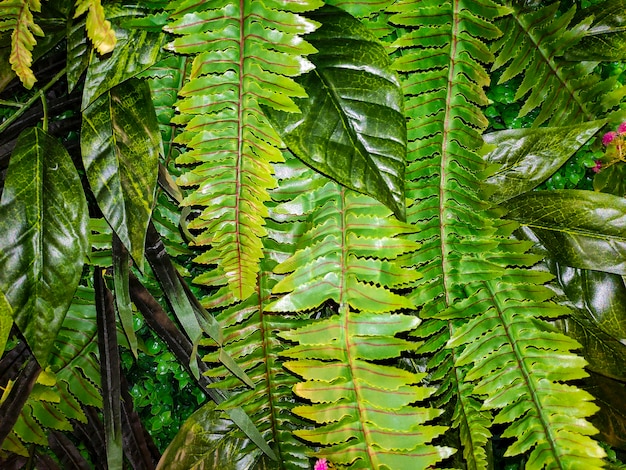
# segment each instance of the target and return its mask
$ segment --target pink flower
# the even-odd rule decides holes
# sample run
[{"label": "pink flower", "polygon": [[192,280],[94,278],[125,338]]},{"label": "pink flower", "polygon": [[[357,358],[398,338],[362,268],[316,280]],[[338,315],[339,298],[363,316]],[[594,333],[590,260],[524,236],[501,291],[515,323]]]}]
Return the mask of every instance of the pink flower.
[{"label": "pink flower", "polygon": [[626,122],[623,122],[618,126],[617,133],[621,135],[622,134],[626,134]]},{"label": "pink flower", "polygon": [[318,459],[316,463],[315,462],[314,470],[328,470],[328,468],[327,459],[323,458],[322,459]]},{"label": "pink flower", "polygon": [[594,173],[598,173],[601,171],[602,167],[602,162],[599,160],[595,160],[595,166],[591,168]]},{"label": "pink flower", "polygon": [[605,146],[612,142],[617,136],[617,133],[612,131],[610,132],[608,132],[603,136],[602,141],[603,145],[605,145]]}]

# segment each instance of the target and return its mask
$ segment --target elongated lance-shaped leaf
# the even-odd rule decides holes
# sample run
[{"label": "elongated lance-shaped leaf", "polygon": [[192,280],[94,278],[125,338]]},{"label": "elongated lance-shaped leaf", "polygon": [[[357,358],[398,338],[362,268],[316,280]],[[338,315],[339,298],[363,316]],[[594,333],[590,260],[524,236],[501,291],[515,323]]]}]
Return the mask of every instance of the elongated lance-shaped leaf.
[{"label": "elongated lance-shaped leaf", "polygon": [[11,306],[5,296],[1,291],[0,294],[0,355],[3,355],[5,350],[6,344],[10,334],[13,324],[13,312]]},{"label": "elongated lance-shaped leaf", "polygon": [[[266,310],[272,299],[271,290],[279,277],[271,271],[278,261],[289,257],[295,251],[295,240],[307,229],[300,212],[290,210],[291,203],[297,196],[304,197],[311,195],[313,190],[326,183],[327,179],[307,167],[294,157],[286,154],[286,163],[275,166],[279,185],[271,193],[273,201],[269,205],[268,236],[264,241],[264,258],[261,262],[257,291],[247,299],[222,309],[216,316],[224,328],[223,350],[232,356],[246,371],[254,383],[254,388],[246,387],[223,367],[216,366],[220,361],[220,350],[204,356],[204,360],[213,364],[207,375],[221,379],[218,386],[228,389],[231,395],[219,408],[227,408],[240,405],[247,412],[276,452],[281,469],[300,469],[309,467],[308,447],[293,434],[293,430],[309,427],[302,419],[294,415],[291,410],[295,405],[292,388],[297,382],[296,377],[285,369],[280,355],[289,345],[278,338],[277,333],[305,325],[309,315],[277,315]],[[238,451],[255,456],[255,460],[261,459],[260,452],[246,447]],[[206,300],[215,306],[224,296],[219,292]],[[241,439],[238,433],[225,435],[223,439]],[[234,461],[240,460],[237,452],[230,457]]]},{"label": "elongated lance-shaped leaf", "polygon": [[11,31],[11,52],[9,57],[9,61],[12,69],[20,79],[25,88],[31,89],[36,81],[36,79],[31,69],[32,59],[32,50],[36,43],[35,35],[40,36],[44,35],[42,30],[34,21],[33,12],[41,12],[41,4],[39,0],[3,0],[0,4],[0,33],[7,31]]},{"label": "elongated lance-shaped leaf", "polygon": [[137,359],[137,339],[133,325],[133,314],[131,304],[129,289],[129,264],[130,258],[128,252],[117,235],[113,234],[112,246],[114,267],[114,284],[116,309],[120,320],[121,327],[128,341],[129,346],[133,354]]},{"label": "elongated lance-shaped leaf", "polygon": [[[192,188],[183,202],[183,206],[196,206],[203,209],[200,215],[189,223],[189,228],[199,230],[194,242],[197,246],[210,246],[209,250],[195,258],[198,263],[217,266],[215,272],[207,275],[214,285],[229,285],[231,301],[247,299],[255,290],[259,259],[263,256],[261,238],[266,235],[264,220],[267,214],[268,189],[275,186],[271,163],[281,161],[280,140],[263,114],[261,105],[289,112],[299,112],[292,98],[305,96],[304,90],[291,78],[311,69],[312,65],[304,56],[315,51],[301,36],[314,30],[317,24],[296,13],[313,9],[321,5],[320,0],[306,0],[302,2],[238,2],[223,0],[191,6],[186,2],[175,0],[169,4],[171,22],[166,29],[178,36],[169,47],[176,52],[194,56],[190,78],[180,92],[182,98],[177,105],[176,123],[184,125],[185,129],[175,140],[188,148],[176,161],[181,165],[189,165],[177,183]],[[202,275],[195,282],[204,283]]]},{"label": "elongated lance-shaped leaf", "polygon": [[102,95],[83,113],[83,123],[81,133],[81,151],[88,180],[100,208],[106,219],[130,253],[139,269],[143,267],[143,257],[146,232],[151,213],[158,171],[158,155],[161,148],[161,140],[148,85],[141,80],[128,80]]},{"label": "elongated lance-shaped leaf", "polygon": [[406,125],[403,113],[403,97],[398,77],[390,68],[391,62],[383,46],[367,28],[350,15],[335,8],[327,6],[308,15],[323,24],[306,39],[320,51],[310,57],[316,69],[297,79],[309,97],[295,100],[303,114],[297,114],[268,109],[267,113],[272,123],[288,146],[298,157],[317,170],[344,185],[378,199],[392,209],[398,218],[405,219],[404,179],[406,144]]},{"label": "elongated lance-shaped leaf", "polygon": [[559,15],[559,1],[531,10],[516,2],[505,2],[511,5],[512,13],[497,23],[504,35],[492,45],[492,50],[496,55],[493,70],[503,68],[499,84],[517,76],[524,77],[513,98],[522,104],[519,115],[524,116],[534,109],[540,110],[532,125],[537,126],[547,122],[551,126],[574,124],[602,117],[621,101],[626,92],[625,88],[617,83],[617,76],[602,81],[597,74],[590,74],[598,62],[587,61],[567,62],[562,57],[564,52],[579,42],[588,31],[593,19],[592,12],[585,13],[573,22],[576,6]]},{"label": "elongated lance-shaped leaf", "polygon": [[4,293],[13,311],[14,320],[39,363],[45,367],[54,342],[79,282],[87,250],[87,228],[88,216],[87,205],[79,176],[68,153],[58,141],[40,129],[32,128],[23,132],[19,137],[11,158],[0,203],[0,269],[0,292]]},{"label": "elongated lance-shaped leaf", "polygon": [[294,393],[313,403],[293,408],[296,414],[317,424],[316,429],[295,431],[296,435],[322,447],[316,454],[337,464],[363,468],[401,469],[411,465],[424,469],[450,455],[451,449],[428,444],[446,428],[424,424],[439,415],[439,410],[409,406],[430,396],[432,389],[416,385],[423,377],[391,366],[376,364],[380,360],[396,358],[404,351],[415,349],[415,344],[395,336],[415,328],[420,323],[416,317],[393,312],[411,308],[411,302],[391,289],[412,285],[419,276],[415,271],[403,267],[398,257],[416,249],[418,245],[402,236],[414,229],[391,216],[390,210],[376,200],[330,181],[286,203],[284,209],[306,216],[307,231],[297,239],[297,251],[275,268],[274,272],[288,274],[275,285],[273,291],[283,295],[268,306],[269,311],[286,312],[313,311],[329,301],[339,306],[337,313],[318,321],[309,321],[306,326],[279,333],[280,337],[298,343],[281,354],[289,359],[284,366],[305,380],[294,387]]}]

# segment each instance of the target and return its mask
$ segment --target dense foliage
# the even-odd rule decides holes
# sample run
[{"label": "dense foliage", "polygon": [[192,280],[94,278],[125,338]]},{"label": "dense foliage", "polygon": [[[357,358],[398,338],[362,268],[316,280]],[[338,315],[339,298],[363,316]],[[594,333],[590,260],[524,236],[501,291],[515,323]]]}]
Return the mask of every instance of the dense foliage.
[{"label": "dense foliage", "polygon": [[575,2],[470,0],[298,1],[281,0],[108,2],[99,0],[0,0],[0,352],[0,465],[4,468],[266,469],[551,468],[622,468],[618,455],[626,449],[625,368],[626,309],[626,119],[622,71],[626,53],[624,1]]}]

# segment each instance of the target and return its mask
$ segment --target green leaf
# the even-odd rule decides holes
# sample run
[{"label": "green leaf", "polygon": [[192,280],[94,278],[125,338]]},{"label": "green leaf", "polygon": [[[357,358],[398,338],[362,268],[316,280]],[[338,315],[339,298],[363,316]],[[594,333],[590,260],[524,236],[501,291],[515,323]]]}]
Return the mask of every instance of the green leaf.
[{"label": "green leaf", "polygon": [[122,328],[134,357],[137,358],[137,339],[133,325],[133,315],[130,297],[128,280],[130,259],[127,251],[123,246],[120,239],[113,233],[113,242],[112,246],[113,252],[113,262],[115,294],[115,302],[121,325]]},{"label": "green leaf", "polygon": [[318,171],[332,178],[343,185],[378,199],[394,211],[397,217],[405,219],[404,177],[406,146],[406,127],[403,111],[403,97],[398,77],[390,68],[391,62],[382,44],[358,20],[334,7],[327,6],[309,14],[310,18],[322,23],[322,27],[305,38],[320,51],[309,58],[317,68],[297,80],[309,97],[295,100],[302,114],[265,108],[266,114],[287,145],[298,157]]},{"label": "green leaf", "polygon": [[62,145],[41,129],[31,128],[20,134],[10,161],[0,205],[0,252],[0,292],[4,293],[13,310],[14,319],[38,361],[45,367],[53,344],[79,282],[88,247],[87,229],[88,219],[88,209],[80,179],[69,155]]},{"label": "green leaf", "polygon": [[218,469],[223,470],[267,470],[280,468],[278,464],[270,460],[243,435],[230,419],[226,418],[225,413],[216,409],[215,404],[210,402],[198,410],[188,418],[163,454],[156,470]]},{"label": "green leaf", "polygon": [[514,129],[490,133],[483,136],[487,149],[492,149],[483,157],[487,163],[497,165],[497,171],[493,174],[489,175],[484,182],[486,192],[492,202],[500,203],[534,188],[549,177],[561,166],[605,124],[605,119],[571,126],[563,127],[528,129]]},{"label": "green leaf", "polygon": [[112,53],[102,57],[93,53],[87,72],[83,94],[82,108],[86,109],[102,94],[119,84],[135,76],[152,65],[158,60],[161,49],[165,44],[165,34],[161,32],[149,31],[141,29],[125,29],[119,24],[130,18],[139,18],[147,15],[151,12],[150,8],[140,4],[116,3],[110,3],[106,6],[106,17],[112,22],[117,40],[115,48]]},{"label": "green leaf", "polygon": [[3,293],[0,290],[0,356],[4,353],[7,341],[9,337],[11,329],[13,325],[13,314],[11,306]]},{"label": "green leaf", "polygon": [[565,60],[576,61],[622,61],[626,59],[626,18],[623,13],[626,9],[626,0],[607,0],[580,11],[580,15],[593,16],[593,21],[583,37],[576,45],[568,49],[564,54]]},{"label": "green leaf", "polygon": [[618,274],[626,274],[626,200],[610,194],[578,190],[560,190],[558,191],[536,191],[523,194],[507,201],[505,207],[508,211],[507,216],[532,230],[541,242],[560,263],[579,268],[600,270]]},{"label": "green leaf", "polygon": [[151,213],[158,172],[158,157],[161,146],[160,135],[148,86],[145,82],[138,80],[129,80],[103,94],[84,112],[81,134],[81,146],[83,161],[89,182],[102,213],[128,250],[139,268],[143,268],[143,257],[146,232]]}]

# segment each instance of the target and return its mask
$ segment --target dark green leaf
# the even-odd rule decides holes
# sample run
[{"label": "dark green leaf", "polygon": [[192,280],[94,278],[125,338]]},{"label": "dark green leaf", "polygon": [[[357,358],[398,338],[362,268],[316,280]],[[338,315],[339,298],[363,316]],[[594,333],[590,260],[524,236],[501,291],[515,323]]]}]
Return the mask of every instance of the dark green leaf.
[{"label": "dark green leaf", "polygon": [[129,263],[130,259],[127,251],[118,236],[113,233],[113,240],[112,247],[113,253],[114,273],[115,301],[122,328],[127,339],[133,355],[137,358],[137,339],[133,325],[133,315],[129,291]]},{"label": "dark green leaf", "polygon": [[617,163],[602,169],[599,173],[595,175],[593,182],[593,186],[595,190],[612,194],[622,197],[626,196],[626,165],[622,162],[617,162]]},{"label": "dark green leaf", "polygon": [[580,11],[579,16],[593,16],[593,22],[581,40],[577,44],[566,51],[565,58],[572,61],[621,61],[626,59],[626,14],[626,0],[607,0]]},{"label": "dark green leaf", "polygon": [[593,394],[600,409],[591,419],[592,423],[597,427],[600,432],[599,438],[603,441],[616,448],[626,450],[626,400],[623,399],[626,394],[626,385],[622,382],[611,379],[597,374],[591,373],[589,378],[584,380],[584,386],[589,392]]},{"label": "dark green leaf", "polygon": [[404,182],[406,147],[406,126],[403,114],[403,98],[398,78],[390,68],[390,60],[383,46],[358,20],[336,8],[327,6],[309,14],[310,18],[322,23],[322,27],[305,38],[321,52],[308,57],[317,68],[295,80],[305,88],[309,98],[295,100],[302,114],[290,113],[265,108],[266,113],[274,127],[288,146],[298,157],[318,171],[348,187],[376,198],[392,209],[399,218],[405,218]]},{"label": "dark green leaf", "polygon": [[146,6],[116,3],[107,5],[105,10],[107,19],[111,21],[117,40],[116,46],[112,53],[103,57],[93,54],[87,71],[87,75],[83,92],[83,110],[87,107],[103,93],[148,68],[157,61],[162,47],[165,43],[165,33],[138,29],[125,29],[119,25],[128,19],[140,18],[149,14],[150,10]]},{"label": "dark green leaf", "polygon": [[508,211],[507,217],[515,220],[531,229],[541,242],[557,261],[566,265],[580,268],[600,270],[618,274],[626,274],[626,200],[610,194],[578,190],[560,190],[558,191],[536,191],[523,194],[507,201],[504,206]]},{"label": "dark green leaf", "polygon": [[158,171],[158,157],[161,146],[160,135],[148,85],[142,81],[135,79],[125,82],[103,94],[84,112],[81,139],[82,156],[88,179],[102,213],[124,244],[141,270],[143,264],[145,236],[151,213]]},{"label": "dark green leaf", "polygon": [[78,174],[67,151],[52,137],[40,129],[31,127],[20,135],[10,161],[0,205],[0,286],[13,310],[14,319],[38,361],[45,366],[54,341],[60,328],[79,281],[88,248],[87,228],[88,222],[87,204]]},{"label": "dark green leaf", "polygon": [[210,402],[192,414],[183,425],[164,453],[156,470],[186,470],[190,469],[205,470],[219,469],[224,470],[266,470],[280,468],[277,463],[270,461],[248,438],[244,437],[232,421],[224,417],[224,413],[215,409],[215,404]]},{"label": "dark green leaf", "polygon": [[587,141],[604,125],[605,120],[601,120],[565,127],[526,129],[514,129],[490,133],[483,136],[488,152],[484,157],[486,162],[497,165],[498,170],[485,180],[485,190],[491,201],[499,203],[532,189],[548,178],[562,165]]},{"label": "dark green leaf", "polygon": [[96,298],[96,305],[98,329],[98,345],[101,370],[101,381],[103,401],[103,413],[106,444],[107,468],[122,468],[123,460],[121,418],[121,396],[120,361],[118,351],[115,310],[113,296],[106,286],[101,271],[96,269],[94,273],[94,283]]}]

